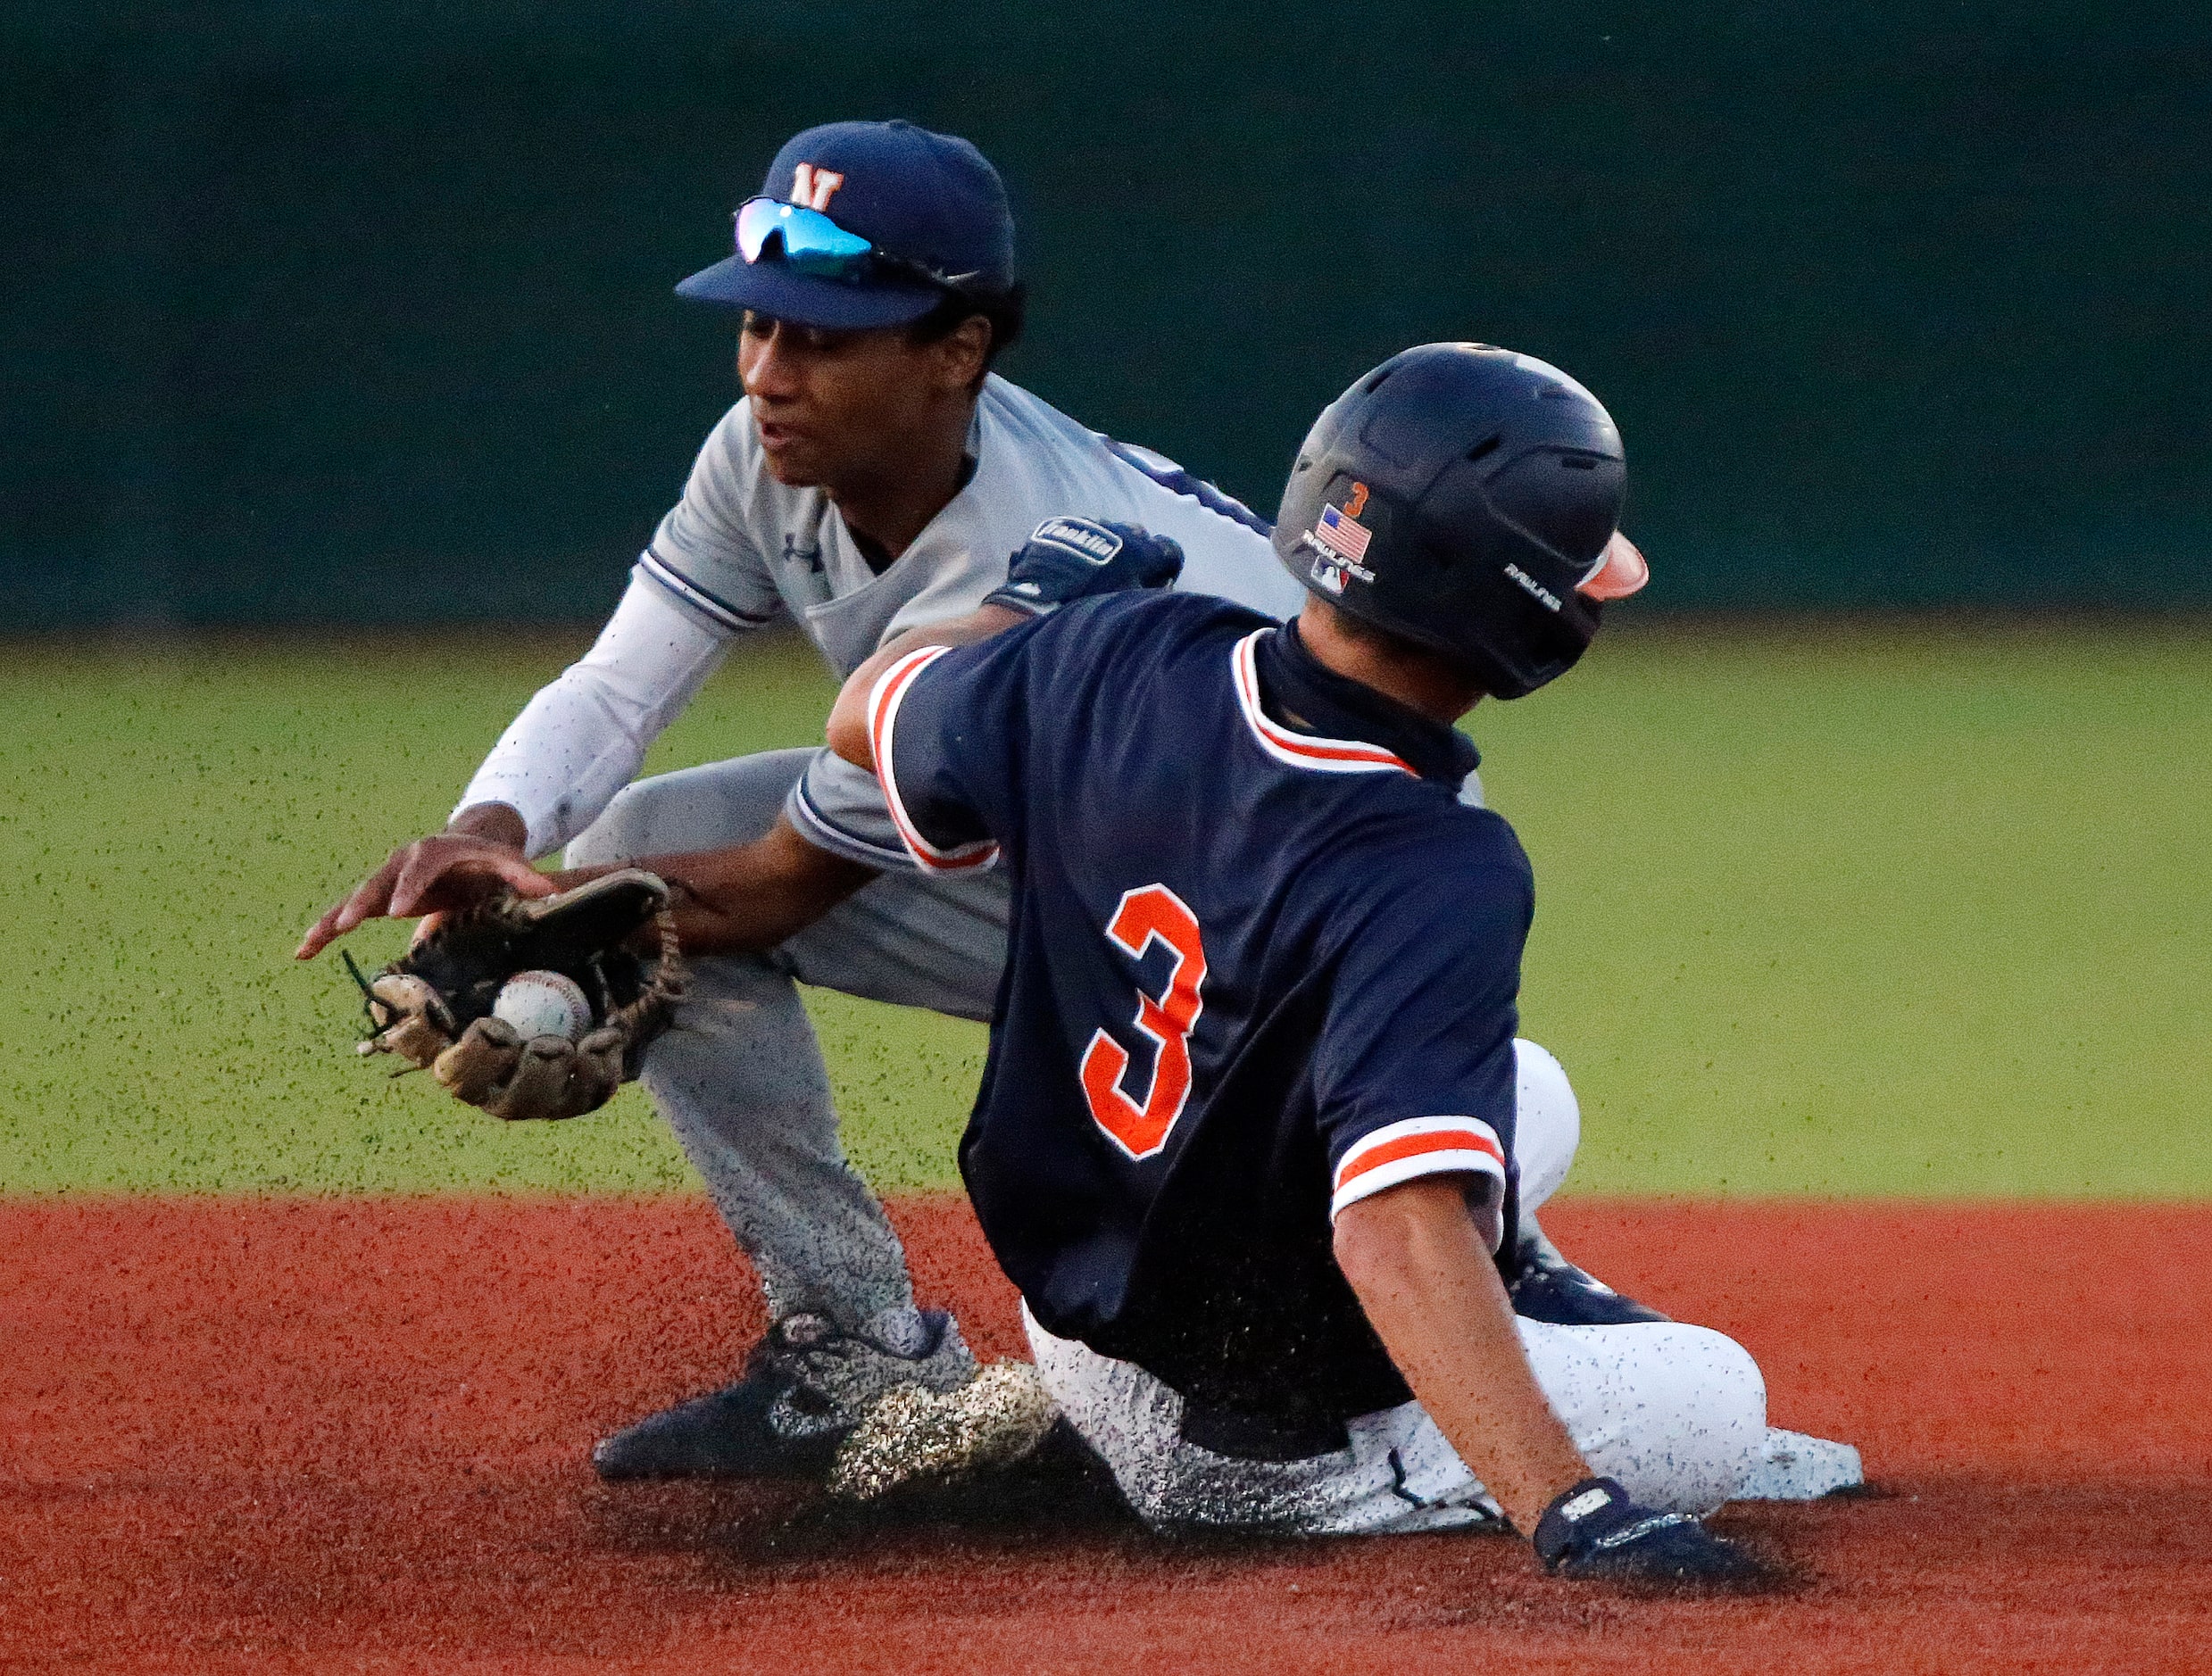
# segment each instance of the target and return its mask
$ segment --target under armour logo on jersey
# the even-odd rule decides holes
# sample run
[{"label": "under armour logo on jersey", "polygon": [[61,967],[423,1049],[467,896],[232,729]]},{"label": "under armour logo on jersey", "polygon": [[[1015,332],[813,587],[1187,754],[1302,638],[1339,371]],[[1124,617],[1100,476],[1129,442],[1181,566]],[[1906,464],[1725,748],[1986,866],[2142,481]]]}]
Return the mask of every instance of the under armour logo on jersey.
[{"label": "under armour logo on jersey", "polygon": [[810,163],[798,163],[794,168],[790,202],[819,212],[826,211],[833,196],[844,183],[845,176],[841,172],[820,169]]}]

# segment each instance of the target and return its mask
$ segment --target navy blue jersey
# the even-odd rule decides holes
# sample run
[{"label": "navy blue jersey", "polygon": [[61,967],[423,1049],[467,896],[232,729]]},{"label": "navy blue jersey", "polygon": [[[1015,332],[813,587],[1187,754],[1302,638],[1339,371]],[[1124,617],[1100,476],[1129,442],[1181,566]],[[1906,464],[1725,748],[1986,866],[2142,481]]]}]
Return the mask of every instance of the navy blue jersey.
[{"label": "navy blue jersey", "polygon": [[1044,1328],[1145,1367],[1198,1405],[1304,1427],[1405,1402],[1410,1395],[1333,1260],[1332,1216],[1356,1199],[1426,1173],[1460,1173],[1494,1231],[1512,1148],[1518,969],[1534,900],[1526,858],[1503,819],[1457,800],[1476,753],[1458,734],[1329,671],[1268,618],[1201,596],[1129,593],[1077,603],[971,647],[918,651],[884,674],[869,703],[874,753],[894,818],[918,863],[934,870],[1003,864],[1014,883],[1010,950],[980,1094],[960,1149],[961,1168],[985,1237]]}]

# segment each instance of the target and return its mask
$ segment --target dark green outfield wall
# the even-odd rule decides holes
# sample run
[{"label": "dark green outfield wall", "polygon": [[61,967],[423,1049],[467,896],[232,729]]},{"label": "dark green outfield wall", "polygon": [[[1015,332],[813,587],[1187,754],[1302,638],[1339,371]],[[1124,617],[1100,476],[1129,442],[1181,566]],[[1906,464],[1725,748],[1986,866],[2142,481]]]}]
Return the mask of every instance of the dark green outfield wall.
[{"label": "dark green outfield wall", "polygon": [[1034,336],[1006,369],[1093,424],[1174,453],[1266,508],[1304,422],[1353,373],[1408,341],[1480,336],[1561,361],[1611,403],[1631,442],[1634,527],[1659,565],[1655,605],[2212,602],[2212,31],[2200,6],[1867,4],[1118,7],[854,0],[840,4],[67,6],[39,0],[0,18],[0,626],[592,614],[604,608],[731,387],[728,322],[672,299],[671,282],[725,251],[728,212],[789,130],[844,114],[902,114],[970,135],[1010,179],[1036,295]]}]

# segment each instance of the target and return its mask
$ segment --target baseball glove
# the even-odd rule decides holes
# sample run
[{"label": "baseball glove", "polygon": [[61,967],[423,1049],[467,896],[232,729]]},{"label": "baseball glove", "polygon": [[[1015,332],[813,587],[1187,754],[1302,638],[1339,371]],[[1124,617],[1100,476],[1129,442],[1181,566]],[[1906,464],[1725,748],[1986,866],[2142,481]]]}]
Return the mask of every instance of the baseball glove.
[{"label": "baseball glove", "polygon": [[[680,961],[666,884],[650,873],[626,868],[543,899],[523,900],[505,890],[473,909],[451,913],[420,943],[370,978],[345,961],[364,994],[372,1034],[357,1047],[362,1054],[392,1053],[434,1075],[455,1098],[507,1121],[564,1119],[595,1110],[636,1073],[643,1050],[667,1025],[672,1003],[681,993]],[[524,1035],[493,1010],[508,979],[522,972],[556,974],[576,985],[589,1006],[590,1024],[578,1035]]]},{"label": "baseball glove", "polygon": [[1179,543],[1135,525],[1072,517],[1052,517],[1041,521],[1027,543],[1010,556],[1008,580],[985,596],[982,603],[1007,607],[1031,616],[1044,616],[1075,601],[1133,588],[1161,588],[1175,583],[1184,568],[1185,555]]}]

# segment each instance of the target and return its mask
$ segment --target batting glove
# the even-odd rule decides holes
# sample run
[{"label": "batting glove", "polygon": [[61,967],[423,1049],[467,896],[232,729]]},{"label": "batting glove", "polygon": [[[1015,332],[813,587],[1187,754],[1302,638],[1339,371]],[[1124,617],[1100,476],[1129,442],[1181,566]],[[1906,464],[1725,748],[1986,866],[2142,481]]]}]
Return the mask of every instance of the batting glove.
[{"label": "batting glove", "polygon": [[1546,1570],[1563,1578],[1683,1588],[1738,1588],[1769,1581],[1767,1570],[1745,1551],[1706,1531],[1695,1519],[1681,1514],[1661,1514],[1635,1505],[1616,1480],[1592,1477],[1557,1497],[1543,1512],[1532,1542]]},{"label": "batting glove", "polygon": [[1169,585],[1180,575],[1185,554],[1177,543],[1133,525],[1056,516],[1042,521],[1028,542],[1010,558],[1008,581],[985,597],[984,603],[1004,606],[1034,616],[1044,616],[1073,601],[1139,587],[1156,588]]}]

